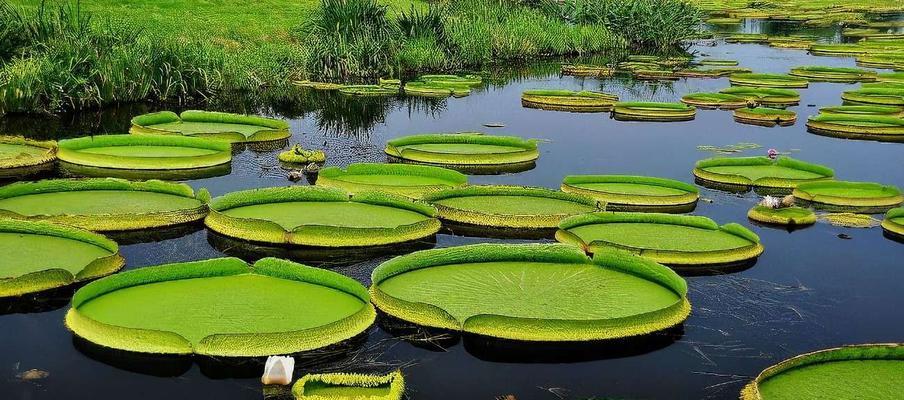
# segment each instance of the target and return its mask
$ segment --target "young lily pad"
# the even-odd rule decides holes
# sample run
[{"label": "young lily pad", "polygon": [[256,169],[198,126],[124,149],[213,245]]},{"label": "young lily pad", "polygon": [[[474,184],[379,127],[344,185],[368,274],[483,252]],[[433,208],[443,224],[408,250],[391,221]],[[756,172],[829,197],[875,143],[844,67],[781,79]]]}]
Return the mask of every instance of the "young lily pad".
[{"label": "young lily pad", "polygon": [[669,269],[652,261],[619,252],[601,252],[591,260],[576,247],[554,244],[480,244],[423,251],[395,258],[380,265],[373,271],[371,293],[375,305],[391,316],[420,325],[519,341],[583,341],[622,338],[647,334],[680,324],[690,313],[686,282]]},{"label": "young lily pad", "polygon": [[834,171],[827,167],[802,161],[788,157],[781,156],[774,159],[767,157],[718,157],[701,160],[697,162],[693,171],[694,175],[704,183],[709,182],[742,186],[791,189],[802,183],[834,179]]},{"label": "young lily pad", "polygon": [[423,199],[436,207],[438,217],[446,221],[463,224],[500,228],[549,229],[557,227],[562,219],[574,215],[601,210],[602,206],[596,199],[583,195],[563,192],[542,188],[511,186],[470,186],[462,188],[445,190],[427,194]]},{"label": "young lily pad", "polygon": [[808,353],[788,359],[766,369],[741,391],[741,400],[785,400],[809,398],[814,399],[861,399],[890,400],[899,398],[904,389],[904,380],[900,379],[904,371],[904,345],[897,343],[891,344],[868,344],[847,346]]},{"label": "young lily pad", "polygon": [[808,88],[808,81],[805,79],[789,75],[765,73],[738,73],[730,76],[729,79],[732,85],[740,86],[755,87],[780,88]]},{"label": "young lily pad", "polygon": [[118,274],[91,283],[75,292],[65,325],[77,336],[104,347],[134,352],[164,354],[196,354],[212,356],[251,357],[293,353],[317,349],[349,339],[366,330],[374,321],[375,313],[365,288],[356,281],[340,274],[274,258],[264,258],[252,266],[234,257],[141,268]]},{"label": "young lily pad", "polygon": [[144,178],[183,178],[196,176],[195,172],[206,176],[206,171],[230,164],[232,157],[232,148],[228,143],[196,137],[190,137],[167,135],[100,135],[60,141],[58,156],[67,171],[93,176],[119,176],[123,171],[145,172]]},{"label": "young lily pad", "polygon": [[883,213],[898,206],[904,201],[904,197],[897,187],[870,182],[827,181],[825,182],[813,182],[798,185],[793,192],[794,197],[806,203],[812,203],[815,207],[832,211],[847,211],[863,213]]},{"label": "young lily pad", "polygon": [[530,108],[559,111],[584,112],[610,112],[618,100],[617,96],[601,92],[560,90],[550,89],[542,89],[540,90],[528,90],[523,92],[521,98],[522,106]]},{"label": "young lily pad", "polygon": [[80,229],[44,222],[36,222],[12,220],[0,220],[0,291],[0,298],[23,295],[65,286],[111,274],[120,269],[124,264],[124,259],[119,253],[117,244],[103,236]]},{"label": "young lily pad", "polygon": [[57,143],[50,141],[39,141],[13,136],[0,136],[0,179],[13,178],[19,178],[52,169],[54,162],[57,158]]},{"label": "young lily pad", "polygon": [[455,166],[481,165],[492,166],[532,162],[539,157],[536,141],[512,136],[496,136],[477,133],[457,133],[455,134],[428,134],[408,136],[390,140],[387,144],[385,151],[388,155],[409,162]]},{"label": "young lily pad", "polygon": [[696,108],[682,103],[646,102],[620,102],[615,105],[613,112],[614,119],[628,121],[674,122],[672,121],[689,121],[694,119],[696,114]]},{"label": "young lily pad", "polygon": [[376,400],[401,400],[404,392],[404,378],[400,370],[384,375],[373,375],[344,373],[310,374],[304,376],[295,383],[292,388],[292,392],[296,400],[355,400],[359,399]]},{"label": "young lily pad", "polygon": [[799,207],[794,207],[774,208],[757,205],[748,211],[748,218],[755,221],[768,224],[796,226],[811,225],[817,222],[816,214],[810,209]]},{"label": "young lily pad", "polygon": [[319,172],[316,185],[339,188],[352,193],[371,191],[381,191],[413,198],[420,198],[427,193],[445,189],[456,188],[467,184],[467,176],[459,172],[444,168],[422,165],[366,163],[357,163],[349,165],[345,170],[338,167],[331,167],[325,168]]},{"label": "young lily pad", "polygon": [[61,179],[14,183],[0,188],[0,216],[8,218],[54,222],[96,231],[122,231],[163,227],[198,221],[207,214],[207,191],[202,189],[197,196],[189,185],[153,180],[140,182],[109,178]]},{"label": "young lily pad", "polygon": [[790,126],[795,124],[797,120],[797,116],[795,112],[786,110],[762,107],[764,108],[741,108],[734,111],[734,120],[741,123],[770,127],[775,126]]},{"label": "young lily pad", "polygon": [[720,226],[707,217],[652,213],[618,213],[604,212],[580,215],[563,220],[555,237],[561,242],[579,246],[591,253],[595,253],[612,249],[626,250],[661,263],[677,266],[693,267],[705,265],[728,265],[744,263],[756,259],[763,251],[763,247],[754,233],[738,224],[732,223]]},{"label": "young lily pad", "polygon": [[606,204],[606,210],[615,211],[685,212],[692,211],[695,207],[700,193],[695,186],[682,182],[669,179],[640,176],[614,175],[573,175],[564,177],[561,190],[565,192],[583,194],[594,198]]},{"label": "young lily pad", "polygon": [[436,233],[441,228],[433,207],[402,197],[380,192],[363,192],[351,197],[344,191],[332,188],[307,186],[291,186],[256,189],[230,193],[212,200],[210,206],[211,211],[205,223],[209,229],[226,236],[256,242],[321,247],[359,247],[395,244],[426,238]]},{"label": "young lily pad", "polygon": [[188,110],[178,115],[169,111],[159,112],[141,115],[132,119],[130,132],[134,134],[179,135],[200,137],[227,141],[233,143],[272,142],[284,140],[291,136],[288,123],[281,120],[256,116],[204,111]]}]

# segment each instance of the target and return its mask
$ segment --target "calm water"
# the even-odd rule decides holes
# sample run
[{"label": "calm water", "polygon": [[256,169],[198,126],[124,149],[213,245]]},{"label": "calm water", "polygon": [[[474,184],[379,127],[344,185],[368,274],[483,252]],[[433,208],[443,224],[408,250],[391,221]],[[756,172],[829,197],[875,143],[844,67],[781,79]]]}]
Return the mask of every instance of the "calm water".
[{"label": "calm water", "polygon": [[[714,218],[718,223],[739,222],[759,233],[767,250],[753,267],[725,275],[688,277],[693,313],[680,328],[652,337],[626,342],[566,347],[545,347],[400,329],[386,318],[345,351],[300,365],[301,371],[404,369],[411,399],[490,399],[511,393],[519,399],[598,398],[643,399],[733,399],[752,376],[775,362],[803,352],[845,344],[904,341],[904,293],[899,289],[904,276],[904,245],[883,237],[881,228],[855,229],[821,224],[793,232],[750,224],[745,213],[758,199],[754,193],[732,194],[702,188],[703,199],[694,213]],[[904,145],[830,138],[807,133],[803,122],[821,106],[840,104],[840,93],[855,85],[815,83],[803,91],[797,126],[769,128],[735,124],[730,112],[700,110],[695,121],[683,123],[632,123],[612,121],[607,114],[574,114],[521,108],[520,92],[531,87],[600,90],[619,94],[622,99],[673,101],[690,92],[713,91],[729,86],[727,79],[696,79],[660,84],[639,83],[624,79],[598,80],[558,76],[558,65],[538,66],[505,84],[491,85],[465,98],[444,100],[402,99],[350,99],[336,95],[303,93],[300,104],[273,107],[270,112],[292,120],[293,142],[326,149],[330,165],[386,160],[381,150],[387,139],[415,133],[474,130],[542,139],[541,156],[534,169],[516,174],[471,177],[471,182],[558,187],[563,175],[584,173],[639,174],[693,181],[691,170],[695,161],[713,155],[696,149],[698,145],[727,145],[749,141],[764,146],[741,155],[761,155],[769,148],[792,152],[796,158],[833,166],[839,179],[875,181],[904,187]],[[198,398],[253,399],[264,397],[258,378],[260,367],[253,362],[236,363],[223,360],[147,359],[97,349],[73,339],[62,324],[70,293],[63,292],[0,307],[0,399]],[[254,257],[197,229],[164,234],[155,241],[121,246],[129,268],[237,254]],[[129,117],[147,110],[140,106],[50,120],[0,118],[0,130],[37,137],[60,137],[88,133],[119,133],[127,131]],[[291,184],[275,160],[276,152],[245,151],[236,155],[230,175],[187,182],[195,188],[207,188],[215,195],[248,188]],[[739,59],[742,65],[764,72],[784,72],[796,65],[854,66],[853,59],[812,57],[799,50],[780,50],[758,45],[719,45],[693,49],[710,57]],[[324,265],[368,283],[369,271],[390,256],[335,254]],[[499,240],[441,234],[421,247],[442,247]],[[46,379],[25,382],[16,375],[33,367],[51,373]],[[788,28],[750,24],[745,31],[784,30]],[[504,123],[505,128],[485,128],[483,123]],[[223,107],[241,111],[242,103]],[[319,255],[294,254],[303,259]]]}]

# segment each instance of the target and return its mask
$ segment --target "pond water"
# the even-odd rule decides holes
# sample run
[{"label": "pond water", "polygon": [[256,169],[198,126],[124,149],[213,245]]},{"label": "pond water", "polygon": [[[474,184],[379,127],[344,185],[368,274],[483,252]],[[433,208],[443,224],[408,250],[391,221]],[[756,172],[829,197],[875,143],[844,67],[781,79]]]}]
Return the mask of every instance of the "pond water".
[{"label": "pond water", "polygon": [[[599,398],[640,399],[736,399],[741,387],[765,367],[795,354],[846,344],[903,341],[904,321],[901,317],[904,245],[884,237],[881,228],[861,229],[837,227],[823,223],[793,232],[751,224],[745,213],[759,199],[755,193],[736,194],[701,188],[702,200],[695,212],[721,223],[740,222],[760,235],[766,250],[753,267],[720,275],[688,277],[693,314],[680,328],[638,340],[582,346],[547,346],[511,343],[403,329],[385,318],[345,352],[326,353],[301,364],[297,373],[340,370],[386,370],[403,366],[411,399],[490,399],[511,394],[518,399]],[[724,146],[748,141],[764,146],[738,155],[762,155],[770,148],[792,152],[794,157],[834,167],[839,179],[873,181],[904,187],[904,144],[829,138],[808,133],[803,122],[821,106],[840,104],[840,93],[855,85],[815,82],[803,92],[796,126],[770,128],[737,124],[729,111],[699,111],[695,121],[677,123],[617,122],[605,114],[577,114],[521,108],[520,93],[529,88],[552,88],[599,90],[617,94],[624,100],[677,101],[683,94],[729,87],[728,79],[685,79],[670,83],[642,83],[623,78],[600,80],[559,76],[557,62],[499,71],[510,78],[458,99],[352,99],[335,94],[303,93],[299,103],[273,106],[267,111],[290,120],[294,143],[327,150],[329,165],[386,160],[382,150],[386,140],[405,135],[430,132],[479,131],[542,139],[540,157],[533,169],[512,174],[471,176],[471,183],[532,185],[556,188],[567,174],[634,174],[667,177],[693,183],[693,162],[714,154],[696,149],[700,145]],[[0,306],[0,399],[196,398],[251,399],[264,397],[259,381],[260,363],[249,361],[136,357],[99,349],[75,339],[62,324],[71,291],[65,290]],[[199,226],[146,238],[132,238],[121,248],[130,269],[163,263],[233,255],[255,256],[209,234]],[[143,105],[52,119],[9,117],[0,119],[0,131],[44,138],[126,132],[129,117],[148,111]],[[854,59],[809,56],[805,51],[718,42],[713,46],[696,46],[693,50],[714,58],[731,58],[759,72],[785,72],[798,65],[854,66]],[[215,196],[246,188],[291,185],[276,160],[277,151],[258,152],[246,150],[236,155],[229,175],[187,182],[195,188],[207,187]],[[391,255],[369,254],[292,254],[299,259],[327,258],[319,264],[369,283],[370,271]],[[524,242],[537,240],[489,239],[444,233],[417,248],[440,247],[486,242]],[[740,28],[749,32],[774,32],[789,28],[751,23]],[[33,382],[16,376],[34,367],[51,375]],[[836,30],[815,32],[837,41]],[[242,102],[222,107],[242,111]],[[487,128],[485,123],[501,123],[505,127]]]}]

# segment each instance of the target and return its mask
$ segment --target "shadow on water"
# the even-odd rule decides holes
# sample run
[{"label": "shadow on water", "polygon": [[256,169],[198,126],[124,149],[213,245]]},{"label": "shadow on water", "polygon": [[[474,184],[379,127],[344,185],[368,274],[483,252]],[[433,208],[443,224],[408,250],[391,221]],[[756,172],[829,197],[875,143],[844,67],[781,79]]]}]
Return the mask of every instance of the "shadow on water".
[{"label": "shadow on water", "polygon": [[50,289],[36,293],[32,293],[21,296],[15,297],[0,298],[0,315],[17,314],[42,313],[48,312],[60,309],[68,305],[74,293],[82,284],[74,284],[60,288]]},{"label": "shadow on water", "polygon": [[167,240],[180,238],[203,230],[205,227],[202,222],[192,222],[172,226],[130,231],[122,231],[104,232],[104,235],[121,245],[130,245],[134,244],[158,242]]},{"label": "shadow on water", "polygon": [[478,237],[501,239],[531,239],[535,240],[546,239],[554,239],[557,228],[539,229],[503,228],[491,227],[460,223],[443,220],[443,227],[440,233],[448,234],[457,236]]}]

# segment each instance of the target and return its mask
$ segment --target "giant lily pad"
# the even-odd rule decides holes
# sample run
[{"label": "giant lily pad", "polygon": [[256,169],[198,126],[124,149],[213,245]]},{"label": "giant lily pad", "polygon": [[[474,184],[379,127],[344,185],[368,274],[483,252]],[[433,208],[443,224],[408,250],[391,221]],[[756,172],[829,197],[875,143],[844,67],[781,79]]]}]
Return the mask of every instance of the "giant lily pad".
[{"label": "giant lily pad", "polygon": [[573,175],[564,177],[561,190],[565,192],[583,194],[597,199],[606,204],[606,210],[617,211],[687,212],[693,210],[696,205],[699,195],[697,188],[692,185],[682,182],[669,179],[640,176],[614,175]]},{"label": "giant lily pad", "polygon": [[399,164],[357,163],[349,165],[345,170],[338,167],[328,167],[319,172],[316,184],[320,186],[335,187],[354,193],[370,191],[381,191],[415,198],[419,198],[428,192],[459,187],[467,184],[467,176],[455,171],[438,167],[417,165]]},{"label": "giant lily pad", "polygon": [[790,71],[790,75],[804,78],[810,81],[839,82],[856,82],[875,81],[878,74],[874,71],[856,68],[816,66],[803,66],[794,68]]},{"label": "giant lily pad", "polygon": [[900,398],[900,394],[904,392],[904,382],[901,378],[904,374],[904,344],[871,344],[847,346],[808,353],[788,359],[766,369],[744,388],[741,394],[741,400],[852,399],[891,400]]},{"label": "giant lily pad", "polygon": [[196,195],[189,185],[152,180],[141,182],[110,178],[89,179],[61,179],[16,183],[0,188],[0,216],[8,218],[55,222],[95,231],[120,231],[153,228],[175,225],[201,220],[207,213],[207,193],[204,189]]},{"label": "giant lily pad", "polygon": [[124,177],[122,174],[145,172],[139,177],[150,178],[185,178],[210,175],[209,171],[219,170],[228,173],[231,159],[231,146],[227,143],[200,138],[164,135],[105,135],[64,140],[59,143],[59,157],[67,171],[82,175],[96,176],[98,175]]},{"label": "giant lily pad", "polygon": [[736,109],[746,107],[752,103],[744,97],[721,93],[692,93],[682,97],[681,102],[690,105],[703,108]]},{"label": "giant lily pad", "polygon": [[81,338],[108,348],[145,353],[248,357],[292,353],[317,349],[352,338],[367,329],[376,317],[365,288],[356,281],[340,274],[274,258],[265,258],[251,266],[236,258],[220,258],[211,260],[147,267],[118,274],[91,283],[76,292],[66,319],[66,326]]},{"label": "giant lily pad", "polygon": [[696,113],[696,108],[682,103],[646,102],[620,102],[615,105],[613,112],[614,118],[618,120],[631,121],[651,121],[660,122],[683,121],[694,120]]},{"label": "giant lily pad", "polygon": [[120,269],[124,264],[116,243],[100,235],[75,228],[43,222],[35,222],[11,220],[0,220],[0,282],[0,298],[21,295],[60,287],[110,274]]},{"label": "giant lily pad", "polygon": [[807,122],[808,131],[816,134],[843,138],[898,142],[904,142],[904,119],[892,116],[820,114],[809,118]]},{"label": "giant lily pad", "polygon": [[57,144],[51,141],[39,141],[13,136],[0,136],[0,178],[18,178],[52,169],[57,153]]},{"label": "giant lily pad", "polygon": [[748,211],[748,218],[755,221],[767,224],[796,226],[811,225],[817,222],[816,214],[810,209],[799,207],[795,207],[773,208],[760,205],[756,205]]},{"label": "giant lily pad", "polygon": [[204,111],[188,110],[178,115],[169,111],[146,114],[133,118],[130,132],[134,134],[156,134],[193,136],[221,140],[234,143],[263,142],[278,141],[283,140],[291,136],[288,125],[285,121],[256,116]]},{"label": "giant lily pad", "polygon": [[423,251],[395,258],[380,265],[373,272],[371,292],[374,304],[389,315],[424,326],[454,330],[499,338],[527,341],[581,341],[620,338],[647,334],[679,324],[688,316],[690,309],[685,281],[667,268],[648,260],[618,252],[603,252],[590,259],[577,248],[553,244],[532,244],[518,245],[481,244]]},{"label": "giant lily pad", "polygon": [[887,212],[881,225],[886,233],[894,237],[904,239],[904,207],[891,209]]},{"label": "giant lily pad", "polygon": [[730,76],[729,80],[732,85],[740,86],[755,87],[780,88],[804,88],[808,87],[808,81],[805,79],[788,75],[764,73],[738,73]]},{"label": "giant lily pad", "polygon": [[734,222],[720,226],[707,217],[649,213],[615,213],[605,212],[580,215],[563,220],[556,235],[557,241],[580,246],[593,254],[611,248],[626,250],[661,263],[678,266],[737,264],[756,259],[764,250],[756,234]]},{"label": "giant lily pad", "polygon": [[559,111],[584,112],[596,112],[611,111],[614,105],[618,100],[617,96],[601,92],[583,91],[556,90],[551,89],[524,90],[521,97],[522,106],[530,108]]},{"label": "giant lily pad", "polygon": [[904,112],[904,108],[895,106],[865,105],[844,105],[840,106],[836,106],[820,107],[819,112],[823,114],[863,115],[886,116],[901,116]]},{"label": "giant lily pad", "polygon": [[501,228],[545,229],[555,228],[562,219],[574,215],[601,210],[601,205],[591,197],[541,188],[510,186],[471,186],[462,188],[445,190],[431,193],[425,196],[424,200],[433,204],[437,209],[437,215],[444,220],[462,224]]},{"label": "giant lily pad", "polygon": [[459,133],[455,134],[428,134],[407,136],[391,140],[387,144],[385,152],[392,157],[410,162],[454,166],[472,166],[476,165],[493,166],[534,162],[539,156],[536,141],[512,136],[495,136],[476,133]]},{"label": "giant lily pad", "polygon": [[735,121],[746,124],[757,125],[769,127],[778,126],[790,126],[795,124],[797,120],[797,114],[792,111],[780,109],[761,107],[763,108],[741,108],[734,111],[734,117]]},{"label": "giant lily pad", "polygon": [[435,210],[430,206],[403,197],[377,192],[359,193],[350,198],[346,192],[334,188],[303,186],[293,186],[258,189],[230,193],[214,199],[210,204],[211,212],[204,222],[211,230],[227,236],[255,242],[323,247],[350,247],[388,245],[430,237],[440,229],[440,223],[434,216]]},{"label": "giant lily pad", "polygon": [[780,107],[796,105],[800,103],[800,94],[796,91],[789,89],[748,87],[738,86],[720,90],[719,93],[728,94],[745,98],[749,101],[759,105]]},{"label": "giant lily pad", "polygon": [[813,182],[798,185],[793,192],[794,197],[807,203],[812,203],[814,206],[832,211],[848,211],[864,213],[882,213],[898,206],[904,201],[904,197],[899,189],[893,186],[869,182],[829,181],[824,182]]},{"label": "giant lily pad", "polygon": [[865,87],[860,89],[843,92],[841,97],[846,103],[873,105],[900,106],[904,106],[904,88],[888,87]]},{"label": "giant lily pad", "polygon": [[779,157],[773,160],[767,157],[716,157],[698,161],[693,172],[696,177],[706,182],[712,182],[724,184],[744,186],[776,188],[792,188],[802,183],[830,179],[834,178],[834,171],[827,167],[798,160],[788,157]]},{"label": "giant lily pad", "polygon": [[373,375],[344,373],[310,374],[304,376],[295,383],[292,388],[292,392],[296,400],[357,400],[361,399],[374,400],[401,400],[404,392],[404,378],[400,370],[386,375]]}]

